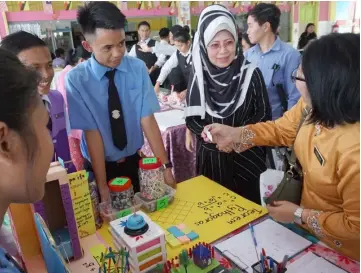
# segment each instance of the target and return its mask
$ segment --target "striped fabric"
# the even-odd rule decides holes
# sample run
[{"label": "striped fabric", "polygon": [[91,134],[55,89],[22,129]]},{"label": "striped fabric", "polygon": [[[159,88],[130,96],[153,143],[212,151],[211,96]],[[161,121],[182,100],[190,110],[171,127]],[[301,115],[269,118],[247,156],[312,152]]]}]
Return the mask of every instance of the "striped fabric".
[{"label": "striped fabric", "polygon": [[243,103],[232,115],[225,118],[217,118],[212,116],[207,113],[204,120],[199,116],[186,117],[186,122],[187,126],[197,137],[197,147],[196,151],[197,157],[197,174],[205,176],[244,197],[261,205],[259,182],[260,174],[266,170],[266,156],[265,149],[260,147],[254,147],[242,153],[227,153],[221,152],[217,149],[215,144],[206,143],[202,140],[201,136],[204,126],[215,123],[223,124],[235,127],[239,127],[260,122],[266,121],[271,119],[271,110],[268,98],[267,90],[260,70],[258,68],[254,70],[248,90]]},{"label": "striped fabric", "polygon": [[0,12],[7,12],[8,10],[7,4],[6,1],[0,1]]}]

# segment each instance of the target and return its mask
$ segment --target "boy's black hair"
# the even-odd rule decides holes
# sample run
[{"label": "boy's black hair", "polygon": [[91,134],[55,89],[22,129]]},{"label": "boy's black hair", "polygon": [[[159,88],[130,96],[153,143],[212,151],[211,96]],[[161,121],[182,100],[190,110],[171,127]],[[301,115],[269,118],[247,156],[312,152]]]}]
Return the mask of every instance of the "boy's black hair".
[{"label": "boy's black hair", "polygon": [[149,23],[146,21],[141,21],[138,25],[138,29],[142,26],[146,26],[150,29],[151,28]]},{"label": "boy's black hair", "polygon": [[0,47],[9,51],[16,55],[25,50],[36,47],[47,47],[47,44],[37,36],[28,32],[23,31],[19,31],[14,33],[13,33],[6,36],[1,42],[1,43]]},{"label": "boy's black hair", "polygon": [[184,29],[179,31],[174,34],[173,35],[173,40],[176,41],[183,43],[186,43],[191,40],[190,34],[186,31]]},{"label": "boy's black hair", "polygon": [[259,25],[263,25],[264,23],[269,22],[271,26],[272,32],[276,34],[279,26],[280,22],[281,11],[280,10],[276,5],[267,3],[261,3],[257,5],[248,13],[247,17],[251,16],[257,21]]},{"label": "boy's black hair", "polygon": [[57,58],[58,58],[65,54],[65,50],[62,48],[58,48],[55,50],[55,54]]},{"label": "boy's black hair", "polygon": [[114,30],[124,29],[125,21],[125,17],[116,5],[110,2],[102,1],[93,1],[88,3],[83,6],[78,8],[77,17],[77,21],[81,27],[81,29],[84,35],[89,34],[94,34],[97,28],[103,29],[107,29]]},{"label": "boy's black hair", "polygon": [[170,30],[167,28],[162,28],[161,30],[160,28],[159,35],[161,39],[168,38],[169,36]]}]

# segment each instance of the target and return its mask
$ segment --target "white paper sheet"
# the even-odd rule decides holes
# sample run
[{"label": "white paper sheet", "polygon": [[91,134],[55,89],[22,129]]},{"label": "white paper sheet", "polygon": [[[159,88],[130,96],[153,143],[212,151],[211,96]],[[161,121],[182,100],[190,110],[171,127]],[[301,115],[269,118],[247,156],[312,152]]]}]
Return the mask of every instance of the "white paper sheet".
[{"label": "white paper sheet", "polygon": [[180,110],[169,110],[171,111],[167,111],[156,113],[154,115],[157,122],[160,130],[163,131],[167,130],[168,128],[180,125],[185,124],[184,113],[184,111]]},{"label": "white paper sheet", "polygon": [[[258,246],[257,251],[259,255],[263,247],[266,251],[266,255],[271,257],[278,262],[282,262],[285,255],[291,257],[305,249],[312,244],[312,243],[281,225],[270,219],[266,219],[266,220],[254,226],[254,231]],[[240,267],[251,273],[252,269],[251,266],[257,262],[257,257],[250,230],[248,229],[236,235],[227,240],[216,245],[216,248]]]},{"label": "white paper sheet", "polygon": [[305,273],[303,272],[312,273],[347,273],[347,272],[340,268],[329,262],[325,259],[316,255],[311,252],[308,252],[308,253],[298,259],[294,262],[287,266],[287,273]]}]

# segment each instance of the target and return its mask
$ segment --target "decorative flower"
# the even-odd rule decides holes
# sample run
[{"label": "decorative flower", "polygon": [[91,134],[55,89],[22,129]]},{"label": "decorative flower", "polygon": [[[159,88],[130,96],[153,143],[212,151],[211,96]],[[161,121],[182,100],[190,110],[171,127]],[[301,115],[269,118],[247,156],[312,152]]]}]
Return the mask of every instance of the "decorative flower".
[{"label": "decorative flower", "polygon": [[136,236],[135,239],[137,241],[144,238],[142,237],[144,236],[139,235],[141,236]]},{"label": "decorative flower", "polygon": [[232,268],[231,263],[227,260],[229,259],[223,258],[218,262],[225,268],[228,269]]},{"label": "decorative flower", "polygon": [[355,262],[351,259],[349,259],[349,258],[342,255],[338,255],[338,261],[347,265],[351,264],[355,264]]},{"label": "decorative flower", "polygon": [[120,224],[121,227],[125,227],[127,223],[127,221],[121,221]]},{"label": "decorative flower", "polygon": [[268,190],[272,191],[273,189],[273,185],[269,185],[267,186]]},{"label": "decorative flower", "polygon": [[269,191],[265,192],[265,197],[269,197],[271,194],[271,192],[267,192]]},{"label": "decorative flower", "polygon": [[312,251],[310,252],[316,252],[317,249],[315,245],[311,245],[310,247],[306,249],[306,252]]}]

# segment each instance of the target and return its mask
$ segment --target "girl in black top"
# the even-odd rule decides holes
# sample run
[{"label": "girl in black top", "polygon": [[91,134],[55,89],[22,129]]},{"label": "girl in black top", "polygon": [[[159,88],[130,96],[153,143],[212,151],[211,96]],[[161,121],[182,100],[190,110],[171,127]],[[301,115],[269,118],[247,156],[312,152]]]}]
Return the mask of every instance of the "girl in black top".
[{"label": "girl in black top", "polygon": [[312,23],[308,23],[310,24],[307,24],[305,31],[302,33],[299,39],[298,45],[298,49],[304,49],[304,47],[308,44],[310,40],[316,39],[317,37],[316,33],[314,31],[315,25]]}]

